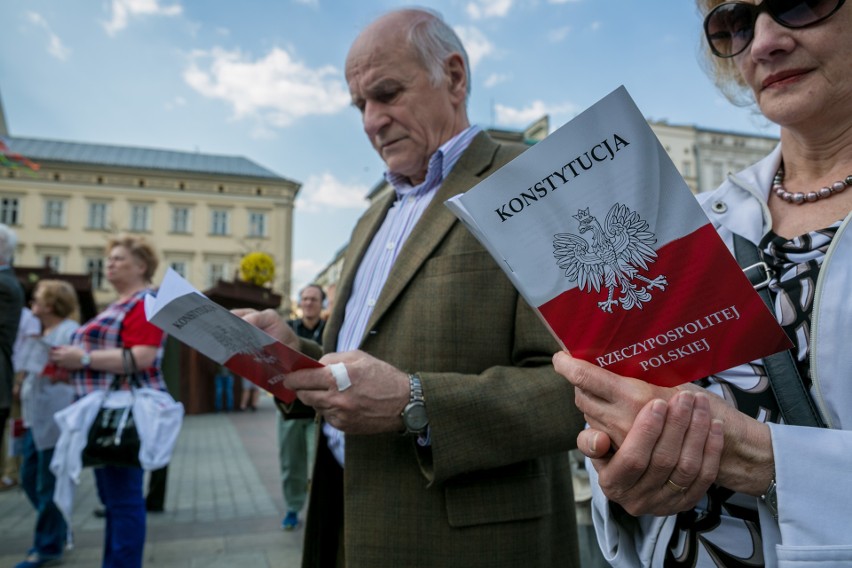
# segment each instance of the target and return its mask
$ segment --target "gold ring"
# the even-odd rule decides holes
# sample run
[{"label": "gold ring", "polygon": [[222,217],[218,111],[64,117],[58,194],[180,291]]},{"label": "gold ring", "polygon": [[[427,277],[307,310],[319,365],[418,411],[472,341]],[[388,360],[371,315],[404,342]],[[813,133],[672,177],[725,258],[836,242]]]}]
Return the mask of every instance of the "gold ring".
[{"label": "gold ring", "polygon": [[669,478],[666,483],[666,487],[677,493],[683,494],[687,491],[687,487],[681,486],[675,483]]}]

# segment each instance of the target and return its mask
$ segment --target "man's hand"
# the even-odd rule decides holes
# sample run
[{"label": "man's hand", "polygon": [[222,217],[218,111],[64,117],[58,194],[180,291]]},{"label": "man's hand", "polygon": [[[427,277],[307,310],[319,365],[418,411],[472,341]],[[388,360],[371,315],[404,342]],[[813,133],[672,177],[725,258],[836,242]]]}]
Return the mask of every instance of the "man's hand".
[{"label": "man's hand", "polygon": [[320,360],[323,364],[344,363],[352,385],[341,393],[331,372],[327,367],[318,369],[307,369],[288,374],[284,380],[284,385],[295,391],[302,402],[315,408],[329,424],[348,434],[369,434],[403,431],[401,412],[409,400],[410,390],[407,374],[385,362],[360,351],[327,354]]},{"label": "man's hand", "polygon": [[278,313],[271,309],[260,311],[249,308],[232,309],[231,312],[252,325],[260,329],[289,347],[299,351],[299,338],[285,320],[280,317]]}]

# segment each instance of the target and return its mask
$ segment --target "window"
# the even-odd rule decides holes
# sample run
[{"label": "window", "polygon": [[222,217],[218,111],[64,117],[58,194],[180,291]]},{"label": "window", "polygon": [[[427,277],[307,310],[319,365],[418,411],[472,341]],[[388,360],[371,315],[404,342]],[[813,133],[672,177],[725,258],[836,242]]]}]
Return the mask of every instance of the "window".
[{"label": "window", "polygon": [[262,212],[249,212],[249,237],[267,237],[267,214]]},{"label": "window", "polygon": [[190,211],[188,207],[179,207],[177,206],[172,208],[171,231],[174,233],[178,233],[185,234],[190,232]]},{"label": "window", "polygon": [[8,225],[17,225],[19,218],[19,201],[17,198],[7,197],[2,197],[0,200],[0,223]]},{"label": "window", "polygon": [[174,261],[170,262],[169,266],[182,277],[186,279],[187,270],[187,266],[185,261]]},{"label": "window", "polygon": [[691,177],[692,175],[692,165],[690,161],[683,161],[682,164],[682,175],[685,177]]},{"label": "window", "polygon": [[150,205],[132,204],[130,210],[130,230],[136,232],[145,232],[150,229],[150,225],[149,221],[150,217]]},{"label": "window", "polygon": [[104,273],[104,266],[105,262],[103,257],[91,257],[86,259],[86,273],[91,274],[93,289],[103,289],[105,280]]},{"label": "window", "polygon": [[62,271],[62,258],[60,255],[52,254],[45,254],[42,258],[42,266],[50,269],[54,272],[58,273]]},{"label": "window", "polygon": [[103,230],[107,229],[107,204],[102,202],[89,202],[88,224],[88,228],[91,229]]},{"label": "window", "polygon": [[224,280],[228,272],[228,265],[224,262],[209,262],[207,270],[207,286],[210,287],[214,286],[219,280]]},{"label": "window", "polygon": [[211,213],[211,226],[210,233],[213,235],[227,235],[230,233],[229,228],[229,212],[226,210],[213,210]]},{"label": "window", "polygon": [[45,203],[45,210],[44,225],[47,227],[53,227],[60,228],[65,226],[65,201],[57,199],[48,199]]}]

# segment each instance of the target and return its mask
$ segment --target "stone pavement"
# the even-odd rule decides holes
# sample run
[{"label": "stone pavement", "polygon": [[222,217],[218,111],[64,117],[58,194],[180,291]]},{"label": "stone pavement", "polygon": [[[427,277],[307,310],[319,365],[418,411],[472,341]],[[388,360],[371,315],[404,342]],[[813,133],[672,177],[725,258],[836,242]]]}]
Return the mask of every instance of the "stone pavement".
[{"label": "stone pavement", "polygon": [[[165,512],[148,514],[144,565],[165,568],[214,568],[267,567],[284,568],[299,567],[303,530],[285,532],[280,529],[284,508],[279,477],[276,429],[276,410],[270,397],[261,396],[257,412],[186,416],[169,470]],[[75,501],[72,524],[74,548],[66,553],[62,567],[100,567],[103,541],[103,520],[93,516],[92,511],[99,506],[92,473],[85,471]],[[21,490],[17,488],[0,494],[0,568],[10,568],[22,559],[31,544],[35,517],[32,508]]]}]

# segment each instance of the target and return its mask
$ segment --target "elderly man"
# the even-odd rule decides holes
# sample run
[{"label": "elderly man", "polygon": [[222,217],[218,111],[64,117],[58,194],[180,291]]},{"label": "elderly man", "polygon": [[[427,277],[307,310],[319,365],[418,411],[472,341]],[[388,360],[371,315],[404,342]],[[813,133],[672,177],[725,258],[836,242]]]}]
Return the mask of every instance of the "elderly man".
[{"label": "elderly man", "polygon": [[[466,102],[470,85],[468,56],[455,33],[435,13],[406,8],[386,14],[368,26],[355,40],[346,59],[346,75],[353,105],[360,111],[366,135],[385,163],[394,192],[376,202],[357,224],[349,245],[335,305],[324,332],[325,368],[288,374],[284,382],[324,418],[310,495],[303,566],[392,567],[564,567],[577,565],[576,533],[568,453],[583,422],[573,405],[573,391],[552,371],[551,356],[559,348],[492,258],[442,203],[448,198],[469,189],[523,151],[523,147],[498,144],[467,120]],[[247,314],[246,319],[310,354],[308,342],[299,342],[273,313]]]},{"label": "elderly man", "polygon": [[14,379],[14,373],[12,359],[13,346],[15,342],[24,301],[23,291],[15,275],[12,265],[12,261],[17,243],[17,237],[13,230],[4,224],[0,224],[0,440],[5,436],[5,428],[12,404],[12,394]]}]

